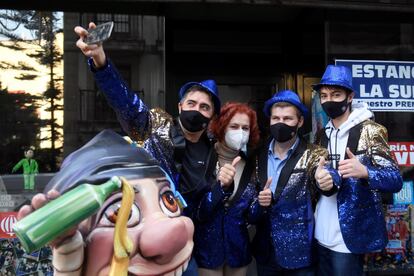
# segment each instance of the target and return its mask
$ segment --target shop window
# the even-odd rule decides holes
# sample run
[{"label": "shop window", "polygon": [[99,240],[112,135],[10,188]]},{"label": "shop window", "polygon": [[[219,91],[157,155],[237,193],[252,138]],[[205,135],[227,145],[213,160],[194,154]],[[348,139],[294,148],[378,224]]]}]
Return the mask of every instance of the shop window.
[{"label": "shop window", "polygon": [[121,14],[96,14],[96,20],[97,24],[101,24],[109,21],[113,21],[114,23],[114,28],[113,30],[114,34],[129,34],[130,32],[130,20],[129,15]]}]

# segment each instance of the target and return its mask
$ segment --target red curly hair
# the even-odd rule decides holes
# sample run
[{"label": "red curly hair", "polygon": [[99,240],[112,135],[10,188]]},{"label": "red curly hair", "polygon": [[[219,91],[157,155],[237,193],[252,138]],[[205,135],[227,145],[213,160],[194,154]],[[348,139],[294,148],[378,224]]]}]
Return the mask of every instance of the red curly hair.
[{"label": "red curly hair", "polygon": [[210,131],[215,137],[218,141],[223,142],[225,135],[225,131],[229,123],[235,114],[238,113],[246,114],[248,116],[250,124],[250,129],[249,140],[248,145],[255,148],[260,138],[256,112],[250,107],[246,104],[242,103],[228,102],[221,108],[220,115],[215,117],[210,124]]}]

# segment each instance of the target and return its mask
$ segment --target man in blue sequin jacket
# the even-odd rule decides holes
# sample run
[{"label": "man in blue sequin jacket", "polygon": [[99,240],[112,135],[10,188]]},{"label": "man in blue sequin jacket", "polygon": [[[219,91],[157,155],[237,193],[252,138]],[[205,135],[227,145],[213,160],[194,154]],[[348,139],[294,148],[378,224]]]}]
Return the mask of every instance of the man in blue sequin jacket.
[{"label": "man in blue sequin jacket", "polygon": [[347,67],[329,65],[319,83],[313,86],[318,91],[323,109],[331,119],[325,128],[318,134],[316,143],[328,149],[329,153],[329,161],[341,176],[341,182],[337,185],[328,184],[322,179],[317,177],[321,195],[316,207],[315,218],[316,222],[315,237],[318,242],[317,250],[319,259],[318,275],[363,275],[363,254],[384,248],[387,243],[387,235],[380,192],[398,192],[402,186],[402,179],[397,165],[391,156],[387,141],[387,132],[384,127],[372,121],[373,114],[368,109],[366,103],[352,103],[355,91],[352,85],[352,73]]},{"label": "man in blue sequin jacket", "polygon": [[[177,189],[183,196],[188,205],[184,212],[187,216],[192,217],[193,209],[198,205],[198,201],[216,180],[215,171],[217,156],[213,147],[214,141],[206,132],[209,121],[220,112],[220,101],[216,84],[212,79],[199,82],[189,82],[182,86],[179,92],[180,101],[178,104],[179,118],[174,119],[163,110],[156,108],[150,110],[140,98],[125,83],[112,63],[107,58],[101,44],[87,45],[84,40],[88,33],[84,28],[77,26],[74,30],[80,38],[76,44],[82,51],[85,56],[89,57],[88,63],[98,86],[105,96],[109,104],[114,110],[123,129],[133,141],[147,150],[159,162],[161,167],[175,180]],[[89,28],[95,28],[95,23],[90,23]]]},{"label": "man in blue sequin jacket", "polygon": [[327,156],[327,150],[308,143],[298,136],[298,130],[303,124],[308,111],[295,92],[287,90],[276,94],[265,103],[264,112],[270,119],[270,126],[271,138],[260,151],[258,161],[258,176],[261,184],[267,183],[259,194],[257,202],[252,206],[253,210],[252,217],[257,218],[256,233],[253,243],[253,249],[257,264],[258,276],[283,275],[314,275],[312,254],[314,221],[313,216],[312,199],[315,194],[315,180],[314,176],[317,171],[326,175],[326,179],[332,182],[339,179],[335,176],[335,172],[324,168],[318,169],[319,159],[323,156]]}]

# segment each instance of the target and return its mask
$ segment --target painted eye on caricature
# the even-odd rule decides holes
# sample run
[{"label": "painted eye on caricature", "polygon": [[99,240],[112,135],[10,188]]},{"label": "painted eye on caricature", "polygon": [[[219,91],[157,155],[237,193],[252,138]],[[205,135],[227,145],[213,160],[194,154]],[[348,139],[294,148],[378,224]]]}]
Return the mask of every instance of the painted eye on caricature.
[{"label": "painted eye on caricature", "polygon": [[[121,201],[114,203],[107,207],[101,219],[99,224],[103,226],[113,226],[116,222],[120,206],[121,206]],[[140,220],[140,212],[138,208],[134,203],[131,208],[131,212],[129,216],[127,226],[130,227],[134,226],[138,224]]]},{"label": "painted eye on caricature", "polygon": [[175,217],[180,215],[181,211],[172,191],[167,191],[163,193],[162,192],[160,199],[160,206],[164,213],[170,217]]}]

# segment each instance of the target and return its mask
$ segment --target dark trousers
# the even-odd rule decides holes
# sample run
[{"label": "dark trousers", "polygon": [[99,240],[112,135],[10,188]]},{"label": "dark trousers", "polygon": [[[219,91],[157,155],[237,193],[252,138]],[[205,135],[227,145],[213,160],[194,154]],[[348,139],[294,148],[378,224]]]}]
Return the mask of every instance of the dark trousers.
[{"label": "dark trousers", "polygon": [[318,260],[317,275],[320,276],[363,276],[363,266],[364,256],[363,254],[343,253],[333,251],[318,244],[317,249]]},{"label": "dark trousers", "polygon": [[257,264],[257,272],[258,276],[313,276],[315,275],[314,268],[312,267],[308,267],[297,269],[286,269],[279,266],[267,265],[263,265]]}]

